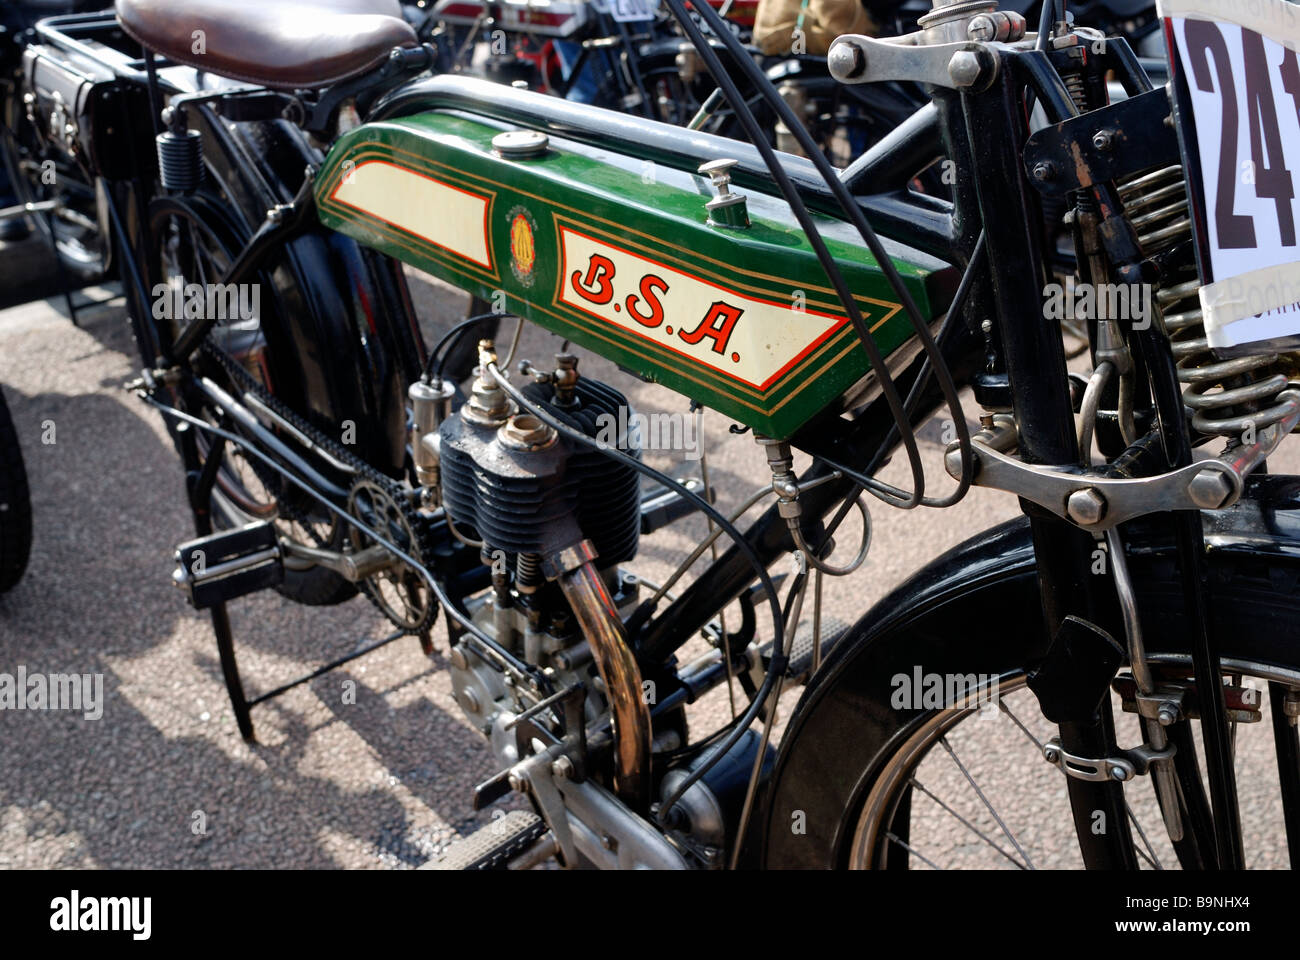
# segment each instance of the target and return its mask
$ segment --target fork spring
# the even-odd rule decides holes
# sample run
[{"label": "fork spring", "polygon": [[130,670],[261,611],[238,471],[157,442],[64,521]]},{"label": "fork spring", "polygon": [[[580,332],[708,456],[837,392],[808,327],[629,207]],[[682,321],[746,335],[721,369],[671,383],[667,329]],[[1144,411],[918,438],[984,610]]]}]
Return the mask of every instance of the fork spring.
[{"label": "fork spring", "polygon": [[[1203,434],[1235,438],[1252,426],[1261,430],[1284,418],[1290,405],[1276,402],[1277,394],[1289,386],[1286,374],[1278,370],[1278,353],[1260,353],[1223,361],[1216,358],[1208,344],[1199,298],[1200,280],[1195,279],[1157,290],[1155,297],[1170,338],[1180,381],[1184,386],[1183,401],[1192,414],[1192,427]],[[1141,173],[1117,185],[1144,254],[1153,257],[1192,237],[1185,176],[1180,164]]]}]

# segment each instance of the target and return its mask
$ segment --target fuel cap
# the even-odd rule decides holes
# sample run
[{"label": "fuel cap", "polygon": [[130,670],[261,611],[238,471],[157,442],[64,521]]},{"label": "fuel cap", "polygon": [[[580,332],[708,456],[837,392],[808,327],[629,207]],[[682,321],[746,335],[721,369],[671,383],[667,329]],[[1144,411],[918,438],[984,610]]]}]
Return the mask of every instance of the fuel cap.
[{"label": "fuel cap", "polygon": [[520,159],[540,156],[548,150],[549,138],[545,133],[533,130],[514,130],[500,133],[493,137],[492,144],[493,150],[505,159]]}]

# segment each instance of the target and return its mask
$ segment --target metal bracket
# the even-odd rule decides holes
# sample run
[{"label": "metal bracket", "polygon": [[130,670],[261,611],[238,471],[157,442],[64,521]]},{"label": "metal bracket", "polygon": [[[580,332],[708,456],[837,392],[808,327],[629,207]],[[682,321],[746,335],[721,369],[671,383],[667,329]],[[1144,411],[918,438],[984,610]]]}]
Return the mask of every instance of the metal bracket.
[{"label": "metal bracket", "polygon": [[1067,753],[1062,747],[1060,737],[1054,737],[1043,746],[1043,758],[1060,769],[1068,776],[1085,781],[1107,781],[1126,782],[1139,775],[1146,775],[1155,763],[1172,758],[1177,750],[1172,744],[1158,750],[1144,744],[1131,749],[1119,751],[1118,755],[1110,758],[1084,758]]},{"label": "metal bracket", "polygon": [[1179,162],[1180,156],[1177,135],[1170,121],[1170,105],[1165,88],[1159,88],[1038,130],[1027,140],[1023,156],[1025,171],[1039,192],[1051,196],[1059,196],[1100,183],[1123,178],[1144,169]]},{"label": "metal bracket", "polygon": [[[1258,432],[1254,444],[1229,446],[1220,457],[1197,462],[1167,473],[1143,478],[1106,477],[1077,466],[1051,466],[1025,463],[1001,451],[1015,449],[1018,430],[1011,415],[996,414],[971,441],[975,484],[1014,493],[1089,531],[1104,532],[1128,520],[1155,513],[1182,510],[1218,510],[1230,507],[1241,498],[1247,477],[1300,423],[1300,389],[1289,388],[1276,397],[1290,408],[1284,419]],[[945,469],[956,479],[960,478],[962,465],[959,443],[949,444],[945,456]]]},{"label": "metal bracket", "polygon": [[828,67],[835,79],[843,83],[864,83],[886,81],[909,81],[952,89],[984,90],[992,83],[998,71],[998,59],[987,44],[975,41],[926,44],[922,42],[923,34],[913,33],[901,37],[877,38],[853,34],[842,35],[833,42],[827,56]]},{"label": "metal bracket", "polygon": [[[1199,462],[1171,472],[1147,478],[1113,478],[1085,472],[1081,468],[1028,464],[1000,452],[978,438],[972,438],[976,485],[1012,492],[1090,531],[1105,531],[1128,520],[1160,511],[1218,509],[1233,505],[1239,498],[1245,484],[1242,476],[1218,459]],[[949,473],[959,478],[961,468],[959,451],[950,449],[944,460]]]}]

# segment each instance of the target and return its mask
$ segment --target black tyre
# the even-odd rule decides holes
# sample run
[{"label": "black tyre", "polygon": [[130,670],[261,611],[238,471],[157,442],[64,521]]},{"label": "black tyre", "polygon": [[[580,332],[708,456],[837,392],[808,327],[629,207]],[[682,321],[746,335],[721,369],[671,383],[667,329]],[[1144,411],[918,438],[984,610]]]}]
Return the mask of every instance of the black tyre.
[{"label": "black tyre", "polygon": [[[985,576],[993,581],[959,595],[927,594],[914,614],[883,600],[878,618],[854,627],[808,688],[786,734],[768,808],[762,859],[768,868],[841,868],[1064,867],[1085,866],[1063,772],[1043,760],[1043,748],[1056,731],[1023,683],[1032,645],[1041,633],[1032,555],[1026,538],[1009,571],[971,566],[968,583]],[[1252,688],[1260,722],[1233,725],[1247,865],[1286,866],[1286,838],[1277,757],[1296,757],[1296,728],[1271,716],[1300,688],[1300,623],[1294,615],[1299,568],[1293,559],[1210,553],[1214,598],[1210,626],[1221,654],[1225,678]],[[1162,551],[1130,557],[1148,655],[1158,680],[1176,682],[1189,677],[1191,659],[1180,582],[1174,559]],[[1104,825],[1131,838],[1132,862],[1139,866],[1201,866],[1211,854],[1186,838],[1174,843],[1162,822],[1150,776],[1138,776],[1122,786],[1130,821]],[[924,677],[995,678],[996,701],[989,710],[987,686],[977,687],[985,696],[933,705],[899,697],[918,672]],[[1182,786],[1200,782],[1200,720],[1182,721],[1168,728],[1178,747],[1180,821],[1192,822],[1201,800]],[[1141,742],[1138,720],[1111,697],[1118,744],[1126,748]],[[1010,524],[988,535],[1007,538],[1017,527]]]},{"label": "black tyre", "polygon": [[[332,514],[300,492],[289,488],[271,467],[227,445],[212,496],[213,526],[223,530],[258,520],[272,521],[284,537],[308,546],[341,549],[346,532]],[[171,283],[183,285],[223,276],[244,241],[218,195],[205,192],[186,199],[161,198],[150,204],[150,235],[154,245],[147,262]],[[255,321],[220,322],[209,336],[213,343],[237,361],[255,382],[273,395],[271,370],[277,369],[263,324],[273,323],[274,303],[263,302],[261,316]],[[310,566],[304,569],[286,568],[284,581],[275,588],[289,599],[308,605],[333,605],[349,599],[357,593],[355,585],[324,567]],[[209,402],[192,398],[189,413],[215,425],[240,432],[238,425],[224,420]],[[220,364],[200,359],[202,372],[225,389],[238,393],[243,391]],[[210,435],[196,434],[200,460],[205,460],[211,445]]]},{"label": "black tyre", "polygon": [[3,395],[0,390],[0,593],[4,593],[16,585],[23,575],[29,559],[32,539],[32,521],[28,483],[16,431]]}]

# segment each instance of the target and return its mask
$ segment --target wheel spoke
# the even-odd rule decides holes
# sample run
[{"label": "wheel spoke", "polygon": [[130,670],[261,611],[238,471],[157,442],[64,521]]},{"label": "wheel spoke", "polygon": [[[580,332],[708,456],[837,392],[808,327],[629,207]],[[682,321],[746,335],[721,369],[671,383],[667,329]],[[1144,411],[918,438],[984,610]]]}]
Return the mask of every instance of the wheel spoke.
[{"label": "wheel spoke", "polygon": [[966,767],[958,757],[944,735],[939,741],[977,795],[991,814],[1006,837],[1024,859],[1029,869],[1036,869],[1031,859],[997,812]]},{"label": "wheel spoke", "polygon": [[991,847],[1021,870],[1029,869],[1000,846],[991,838],[943,801],[914,778],[909,781],[909,784],[930,798],[961,823],[981,838]]},{"label": "wheel spoke", "polygon": [[1143,852],[1140,847],[1134,847],[1135,851],[1152,865],[1153,869],[1160,870],[1164,869],[1140,823],[1126,800],[1125,807],[1128,817],[1137,831],[1150,856]]},{"label": "wheel spoke", "polygon": [[911,855],[916,857],[933,869],[938,870],[943,869],[930,860],[919,853],[907,843],[891,832],[887,832],[886,837],[891,841],[897,844],[905,850]]}]

